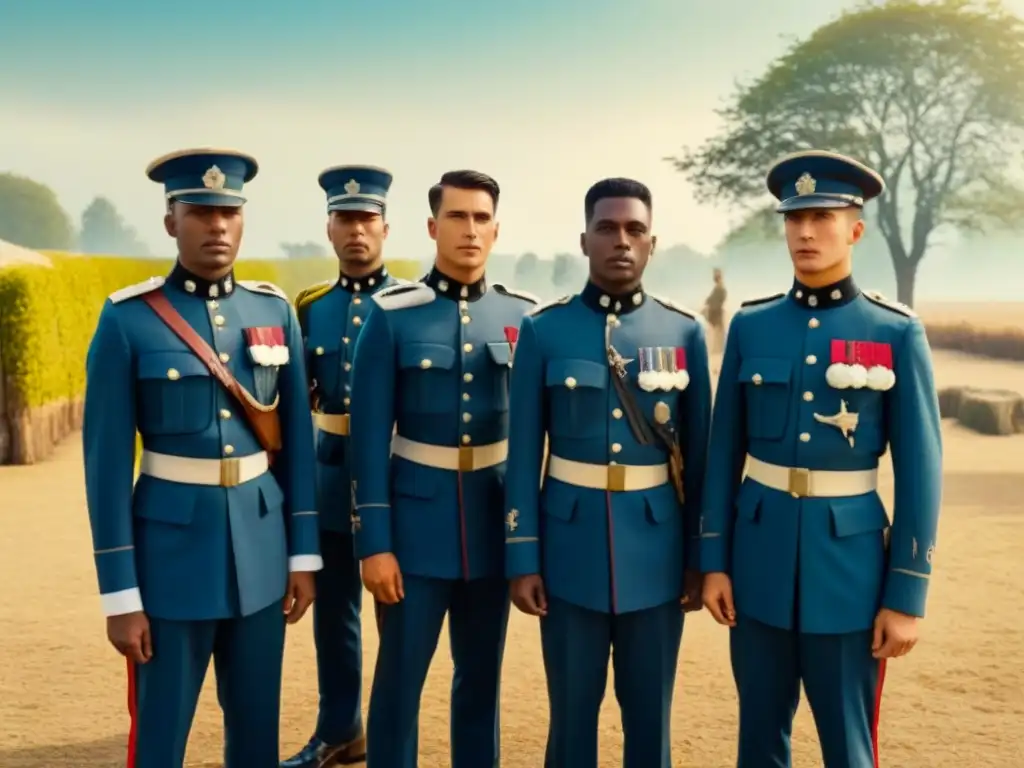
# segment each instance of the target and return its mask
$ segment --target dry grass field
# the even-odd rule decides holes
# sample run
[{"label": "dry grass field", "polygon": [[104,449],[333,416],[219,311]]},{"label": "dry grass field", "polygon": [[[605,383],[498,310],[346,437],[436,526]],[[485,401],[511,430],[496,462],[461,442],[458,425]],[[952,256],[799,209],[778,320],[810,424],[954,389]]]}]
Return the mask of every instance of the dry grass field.
[{"label": "dry grass field", "polygon": [[[890,665],[883,701],[881,731],[883,765],[892,768],[1018,768],[1024,765],[1024,523],[1024,435],[1004,438],[980,437],[949,421],[945,425],[946,494],[928,617],[915,653]],[[0,767],[5,768],[112,768],[123,765],[127,724],[123,662],[106,644],[96,591],[82,485],[80,447],[72,439],[45,465],[0,468],[0,584]],[[688,620],[677,684],[673,725],[675,766],[727,768],[735,763],[735,700],[728,666],[726,634],[704,613]],[[513,612],[505,662],[503,697],[503,767],[538,768],[543,762],[547,709],[536,622]],[[281,749],[288,754],[305,741],[314,718],[317,689],[309,618],[292,631],[288,641]],[[449,656],[443,640],[424,694],[421,723],[421,768],[447,767]],[[1024,365],[981,360],[939,351],[935,356],[939,385],[967,384],[1024,390]],[[221,731],[212,681],[208,680],[191,739],[188,766],[219,766]],[[1024,320],[1024,304],[1002,314],[982,304],[976,307],[925,307],[921,314],[996,323]],[[602,720],[603,768],[620,765],[621,733],[610,685]],[[797,719],[794,764],[801,768],[820,766],[812,719],[804,706]],[[371,620],[366,623],[364,685],[368,691],[377,645]],[[891,496],[891,476],[884,474],[883,496]]]}]

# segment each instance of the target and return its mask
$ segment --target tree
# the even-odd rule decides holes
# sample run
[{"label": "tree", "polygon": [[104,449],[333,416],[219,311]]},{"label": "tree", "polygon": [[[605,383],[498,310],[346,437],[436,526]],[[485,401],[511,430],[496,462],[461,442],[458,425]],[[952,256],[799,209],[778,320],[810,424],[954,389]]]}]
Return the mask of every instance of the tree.
[{"label": "tree", "polygon": [[27,178],[3,172],[0,176],[0,239],[31,249],[71,250],[74,239],[73,227],[69,217],[59,203],[53,190],[42,184]]},{"label": "tree", "polygon": [[97,195],[82,213],[78,247],[82,253],[140,256],[150,256],[149,250],[139,238],[135,230],[126,224],[114,205],[109,199]]},{"label": "tree", "polygon": [[1024,23],[996,2],[941,0],[925,4],[908,0],[891,0],[859,6],[796,43],[753,84],[739,86],[728,106],[720,111],[726,129],[695,150],[685,149],[679,157],[666,158],[693,183],[699,200],[736,203],[759,202],[764,194],[763,173],[780,155],[807,148],[828,149],[851,155],[880,171],[889,188],[873,207],[878,228],[885,239],[896,277],[898,301],[912,305],[917,271],[935,231],[944,225],[979,230],[996,226],[1019,226],[1024,218],[1024,191],[1014,180],[1022,158],[1020,149],[1024,136]]},{"label": "tree", "polygon": [[321,244],[310,241],[302,243],[292,243],[284,242],[280,243],[280,247],[285,253],[287,259],[316,258],[326,258],[328,255],[326,248]]},{"label": "tree", "polygon": [[524,280],[528,280],[532,278],[539,264],[539,258],[536,253],[530,252],[525,252],[516,259],[514,270],[515,281],[520,282]]}]

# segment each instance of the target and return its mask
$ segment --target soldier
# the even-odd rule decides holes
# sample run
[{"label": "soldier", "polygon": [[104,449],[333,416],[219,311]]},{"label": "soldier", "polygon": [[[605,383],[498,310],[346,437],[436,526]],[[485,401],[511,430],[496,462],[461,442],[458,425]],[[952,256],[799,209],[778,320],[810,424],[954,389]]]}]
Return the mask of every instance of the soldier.
[{"label": "soldier", "polygon": [[376,292],[396,283],[383,264],[382,249],[389,230],[385,218],[386,196],[393,178],[387,170],[370,166],[340,166],[326,169],[318,179],[327,196],[327,234],[340,262],[340,277],[300,292],[296,305],[306,349],[314,423],[318,429],[317,444],[318,501],[324,569],[317,574],[317,598],[313,614],[320,702],[316,730],[305,748],[281,764],[281,768],[319,768],[363,762],[366,750],[361,711],[362,665],[360,617],[362,586],[352,538],[348,444],[351,397],[350,376],[355,343]]},{"label": "soldier", "polygon": [[724,283],[722,272],[720,268],[713,268],[713,288],[706,299],[702,314],[707,322],[709,333],[709,354],[713,356],[722,354],[724,346],[725,330],[725,304],[727,293]]},{"label": "soldier", "polygon": [[[546,768],[596,768],[598,715],[606,687],[609,653],[615,670],[615,693],[622,712],[625,768],[671,768],[669,725],[684,610],[700,610],[698,522],[711,408],[710,378],[703,329],[695,313],[645,292],[640,282],[657,240],[651,233],[652,197],[646,186],[628,179],[606,179],[593,185],[585,197],[586,230],[581,236],[581,250],[589,258],[590,280],[581,292],[535,308],[522,323],[511,391],[512,427],[507,477],[506,566],[513,601],[524,613],[539,616],[550,704]],[[545,459],[545,436],[551,452]]]},{"label": "soldier", "polygon": [[[863,236],[862,205],[885,190],[880,175],[848,157],[811,150],[782,158],[767,174],[767,187],[779,201],[796,278],[790,291],[743,304],[730,326],[715,405],[702,529],[701,565],[706,574],[703,599],[718,622],[729,627],[732,663],[740,705],[739,767],[790,765],[790,736],[802,682],[817,725],[824,762],[830,768],[878,766],[878,716],[886,659],[902,656],[915,645],[931,571],[941,494],[941,432],[930,354],[923,326],[908,308],[859,289],[852,278],[852,248]],[[892,457],[895,491],[892,526],[877,492],[878,462],[888,447]]]},{"label": "soldier", "polygon": [[[235,151],[201,149],[176,152],[153,161],[146,174],[166,187],[166,232],[177,241],[178,259],[170,274],[113,293],[104,306],[88,353],[83,442],[87,496],[99,584],[109,640],[128,659],[129,768],[181,768],[200,690],[212,655],[224,717],[226,768],[277,768],[278,724],[285,623],[298,622],[315,597],[313,572],[321,568],[314,497],[313,440],[299,327],[285,294],[273,284],[235,280],[233,270],[243,230],[243,184],[256,176],[256,161]],[[142,437],[141,473],[133,490],[135,431]]]},{"label": "soldier", "polygon": [[454,668],[451,708],[452,768],[477,768],[499,764],[499,681],[508,611],[508,592],[503,573],[502,502],[508,428],[508,379],[518,322],[537,300],[485,280],[486,260],[499,231],[495,215],[500,190],[494,179],[474,171],[451,171],[429,190],[428,232],[437,245],[435,266],[420,282],[381,291],[359,339],[353,373],[352,439],[361,449],[353,455],[354,531],[364,582],[377,603],[380,644],[368,715],[368,759],[370,768],[414,768],[417,764],[419,700],[446,613]]}]

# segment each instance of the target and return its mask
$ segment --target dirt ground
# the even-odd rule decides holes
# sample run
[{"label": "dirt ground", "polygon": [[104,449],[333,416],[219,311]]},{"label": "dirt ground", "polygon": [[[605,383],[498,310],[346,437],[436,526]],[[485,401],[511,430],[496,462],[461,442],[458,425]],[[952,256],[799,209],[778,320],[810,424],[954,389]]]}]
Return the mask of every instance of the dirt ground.
[{"label": "dirt ground", "polygon": [[[928,614],[921,643],[910,656],[890,664],[883,701],[881,731],[883,764],[891,768],[1020,768],[1024,763],[1024,510],[1024,437],[981,438],[948,421],[945,426],[946,494]],[[32,467],[0,467],[0,768],[111,768],[124,765],[127,725],[123,661],[106,644],[96,588],[84,502],[79,443],[73,438],[47,463]],[[727,768],[735,762],[736,705],[728,666],[726,633],[704,613],[687,621],[677,685],[673,722],[675,765],[697,768]],[[512,612],[503,683],[503,765],[507,768],[541,767],[548,716],[536,621]],[[282,752],[289,753],[307,738],[315,716],[316,684],[310,620],[306,619],[289,636],[283,697]],[[423,695],[420,766],[442,768],[448,765],[449,654],[443,639]],[[1024,390],[1024,367],[938,352],[935,356],[939,384],[971,384]],[[221,730],[211,675],[193,729],[187,766],[220,766]],[[602,714],[602,768],[621,765],[621,731],[611,686]],[[804,705],[799,713],[794,741],[795,764],[801,768],[820,765],[812,718]],[[368,692],[377,646],[372,620],[365,624],[365,687]],[[886,475],[882,494],[889,497],[892,479]]]}]

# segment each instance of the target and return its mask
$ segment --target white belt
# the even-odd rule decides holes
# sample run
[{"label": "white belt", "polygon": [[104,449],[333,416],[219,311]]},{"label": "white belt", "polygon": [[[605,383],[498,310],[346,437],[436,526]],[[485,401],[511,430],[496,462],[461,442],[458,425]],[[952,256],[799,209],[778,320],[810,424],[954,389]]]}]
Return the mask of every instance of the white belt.
[{"label": "white belt", "polygon": [[767,463],[748,455],[746,473],[747,477],[767,487],[791,494],[794,498],[809,497],[829,498],[861,495],[873,491],[877,488],[877,469],[845,471],[828,471],[786,467]]},{"label": "white belt", "polygon": [[669,470],[667,464],[650,465],[591,464],[569,460],[551,454],[549,458],[547,475],[555,479],[575,486],[608,491],[635,491],[646,490],[663,485],[669,481]]},{"label": "white belt", "polygon": [[350,434],[350,414],[329,414],[316,411],[312,411],[314,425],[320,430],[334,435],[347,436]]},{"label": "white belt", "polygon": [[504,462],[507,458],[508,440],[503,440],[495,443],[474,447],[466,446],[456,447],[435,445],[413,441],[396,434],[392,442],[392,454],[420,465],[447,470],[465,472],[489,468]]},{"label": "white belt", "polygon": [[234,487],[263,475],[269,468],[268,457],[265,451],[237,458],[205,459],[162,454],[144,450],[142,454],[140,468],[141,473],[159,479],[177,483],[212,486]]}]

